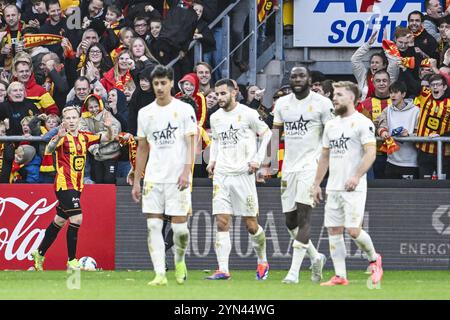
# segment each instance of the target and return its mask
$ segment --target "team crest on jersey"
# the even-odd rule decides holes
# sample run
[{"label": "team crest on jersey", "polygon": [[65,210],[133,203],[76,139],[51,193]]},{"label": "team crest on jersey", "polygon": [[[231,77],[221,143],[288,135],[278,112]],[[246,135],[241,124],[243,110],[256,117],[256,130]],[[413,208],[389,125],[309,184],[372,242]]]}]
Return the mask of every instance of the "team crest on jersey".
[{"label": "team crest on jersey", "polygon": [[345,154],[348,149],[347,143],[350,138],[344,136],[344,133],[342,133],[341,137],[338,139],[333,139],[329,141],[329,146],[333,153]]},{"label": "team crest on jersey", "polygon": [[233,145],[237,144],[238,140],[238,138],[237,134],[239,130],[240,129],[234,129],[232,124],[231,126],[230,124],[230,129],[226,131],[222,132],[219,133],[221,145]]},{"label": "team crest on jersey", "polygon": [[308,110],[308,112],[312,112],[313,109],[311,105],[309,105]]},{"label": "team crest on jersey", "polygon": [[237,122],[240,122],[241,120],[241,115],[238,115]]},{"label": "team crest on jersey", "polygon": [[173,117],[175,118],[179,117],[178,116],[177,112],[174,112]]},{"label": "team crest on jersey", "polygon": [[153,137],[155,141],[156,145],[171,145],[175,143],[176,135],[175,137],[175,132],[178,128],[179,127],[174,127],[168,122],[167,128],[160,131],[154,131],[153,133]]},{"label": "team crest on jersey", "polygon": [[299,120],[290,122],[285,122],[285,128],[286,136],[304,136],[308,131],[308,123],[312,120],[307,120],[303,119],[303,116],[300,116]]}]

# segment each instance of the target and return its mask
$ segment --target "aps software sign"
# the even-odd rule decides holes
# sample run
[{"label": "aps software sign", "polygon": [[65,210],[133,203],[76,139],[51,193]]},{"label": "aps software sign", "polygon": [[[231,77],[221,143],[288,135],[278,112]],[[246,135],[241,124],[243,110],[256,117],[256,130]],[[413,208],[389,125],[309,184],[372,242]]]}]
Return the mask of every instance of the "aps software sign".
[{"label": "aps software sign", "polygon": [[357,47],[368,41],[374,30],[379,30],[377,42],[380,46],[384,35],[387,39],[392,39],[395,29],[398,25],[407,26],[407,17],[410,12],[415,10],[424,11],[423,0],[294,0],[294,46],[305,47]]}]

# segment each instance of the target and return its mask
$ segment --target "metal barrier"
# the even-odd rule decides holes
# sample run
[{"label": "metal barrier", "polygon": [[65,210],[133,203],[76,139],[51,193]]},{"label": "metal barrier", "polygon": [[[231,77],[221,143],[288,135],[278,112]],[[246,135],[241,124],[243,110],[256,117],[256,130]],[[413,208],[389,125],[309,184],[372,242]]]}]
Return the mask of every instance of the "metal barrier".
[{"label": "metal barrier", "polygon": [[[439,180],[444,180],[443,172],[442,171],[443,165],[442,160],[443,152],[442,147],[443,149],[443,143],[450,143],[450,137],[432,137],[434,138],[426,137],[420,137],[393,137],[395,141],[404,142],[429,142],[437,144],[437,174]],[[31,137],[17,136],[0,136],[0,142],[19,142],[23,141],[36,142],[47,142],[41,137],[37,137],[33,136]],[[383,141],[381,138],[377,137],[377,141]]]}]

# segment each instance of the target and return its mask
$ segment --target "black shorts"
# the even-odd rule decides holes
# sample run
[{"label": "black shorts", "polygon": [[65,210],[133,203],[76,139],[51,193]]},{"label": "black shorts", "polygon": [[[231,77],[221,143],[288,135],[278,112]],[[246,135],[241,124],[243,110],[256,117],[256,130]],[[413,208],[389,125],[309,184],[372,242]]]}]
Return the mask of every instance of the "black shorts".
[{"label": "black shorts", "polygon": [[80,200],[81,192],[76,190],[67,190],[63,191],[57,191],[56,196],[59,202],[57,208],[57,215],[66,220],[72,216],[76,215],[81,214],[81,207]]}]

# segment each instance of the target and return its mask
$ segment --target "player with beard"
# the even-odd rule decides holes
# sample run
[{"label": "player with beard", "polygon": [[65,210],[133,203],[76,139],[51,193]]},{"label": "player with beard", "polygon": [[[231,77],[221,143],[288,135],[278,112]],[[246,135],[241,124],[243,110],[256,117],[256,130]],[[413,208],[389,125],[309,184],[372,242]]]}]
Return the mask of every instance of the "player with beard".
[{"label": "player with beard", "polygon": [[[257,219],[259,212],[255,177],[255,173],[261,165],[265,157],[265,153],[272,134],[268,126],[261,120],[257,111],[237,102],[236,97],[237,93],[233,82],[229,79],[221,79],[215,85],[215,90],[218,96],[218,104],[220,108],[210,118],[212,137],[210,162],[207,168],[208,172],[213,178],[213,212],[217,226],[217,233],[215,246],[219,268],[208,280],[227,280],[231,278],[228,268],[229,255],[231,250],[230,229],[232,215],[242,217],[250,234],[251,241],[258,258],[258,263],[256,274],[256,280],[264,280],[268,277],[269,267],[266,255],[266,239],[264,230],[259,224]],[[257,134],[261,140],[257,149]]]},{"label": "player with beard", "polygon": [[363,220],[367,189],[366,173],[373,163],[376,156],[376,144],[374,123],[355,110],[355,105],[359,96],[359,90],[356,84],[346,81],[334,84],[334,102],[336,118],[329,121],[325,126],[323,137],[323,146],[312,190],[315,203],[319,203],[322,198],[322,193],[320,185],[329,167],[329,175],[326,189],[327,197],[324,224],[328,229],[329,237],[330,252],[336,275],[327,282],[320,284],[325,286],[348,285],[345,262],[346,254],[346,248],[343,233],[345,228],[357,245],[367,256],[370,263],[372,283],[377,285],[381,280],[383,273],[380,255],[376,253],[371,238],[361,227]]},{"label": "player with beard", "polygon": [[293,254],[291,267],[283,283],[298,283],[300,267],[307,252],[312,262],[312,272],[311,281],[318,282],[322,277],[322,270],[326,260],[325,256],[317,251],[310,239],[310,223],[312,211],[314,204],[313,199],[310,193],[319,158],[322,134],[325,123],[333,117],[333,106],[330,100],[310,90],[311,78],[309,70],[305,67],[294,67],[290,73],[290,86],[293,92],[278,99],[274,108],[274,130],[284,130],[285,148],[281,184],[281,195],[282,209],[286,218],[286,225],[293,241]]}]

